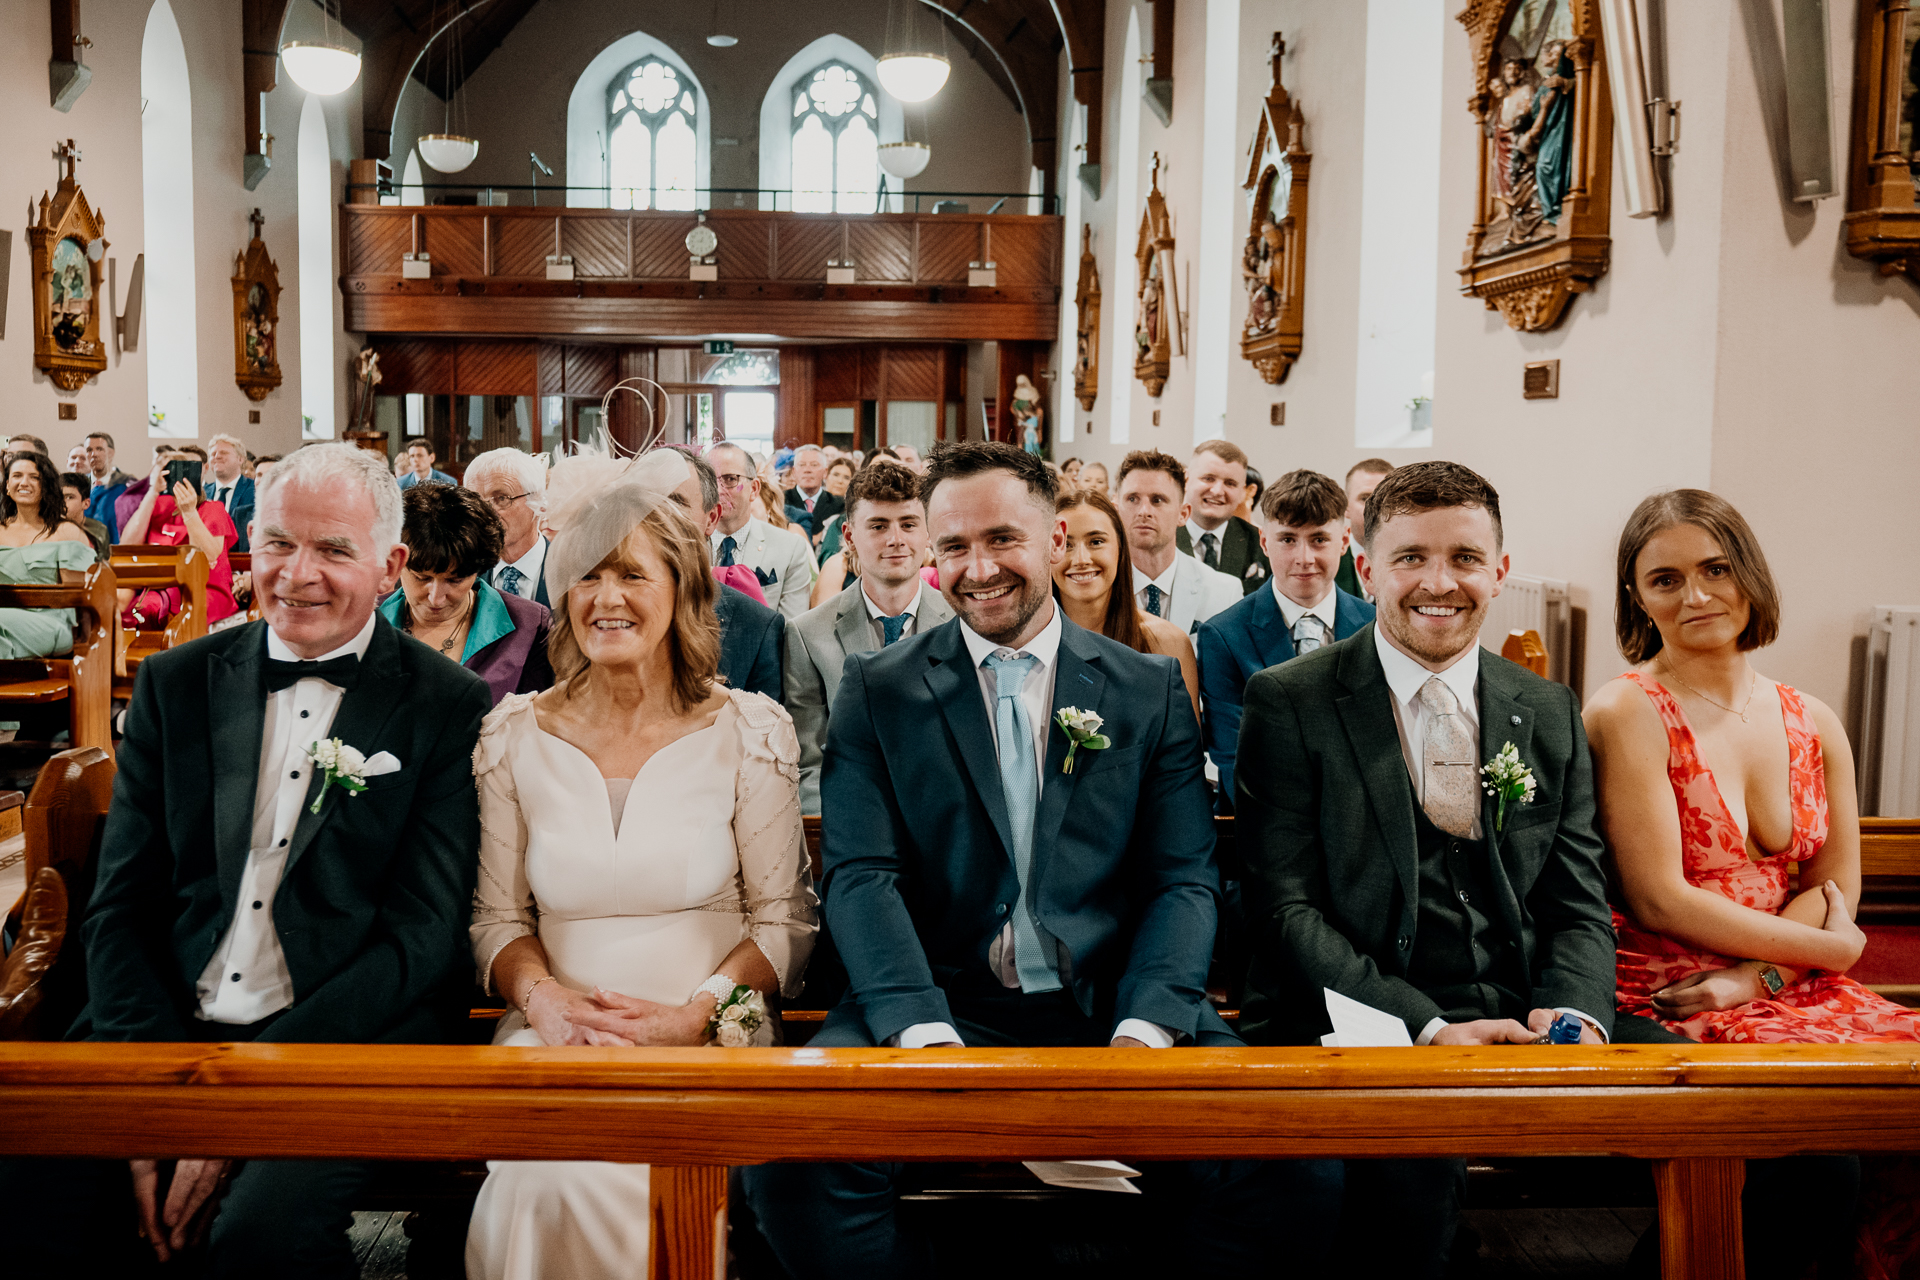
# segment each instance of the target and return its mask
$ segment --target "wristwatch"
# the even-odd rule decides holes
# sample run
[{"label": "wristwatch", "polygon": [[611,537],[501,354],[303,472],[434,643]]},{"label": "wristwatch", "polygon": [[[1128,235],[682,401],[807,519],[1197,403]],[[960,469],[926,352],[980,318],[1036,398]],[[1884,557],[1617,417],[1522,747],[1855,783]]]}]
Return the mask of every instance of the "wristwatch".
[{"label": "wristwatch", "polygon": [[1777,996],[1782,990],[1786,984],[1782,976],[1773,964],[1763,964],[1757,972],[1760,980],[1770,996]]}]

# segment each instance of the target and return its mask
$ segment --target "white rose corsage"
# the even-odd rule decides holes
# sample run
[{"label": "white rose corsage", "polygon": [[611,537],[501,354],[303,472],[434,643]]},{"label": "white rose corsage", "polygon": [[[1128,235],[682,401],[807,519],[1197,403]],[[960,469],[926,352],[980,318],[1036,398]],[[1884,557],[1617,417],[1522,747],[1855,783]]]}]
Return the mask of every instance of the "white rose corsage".
[{"label": "white rose corsage", "polygon": [[339,737],[311,743],[307,749],[308,756],[322,772],[322,786],[311,807],[311,813],[318,814],[328,787],[337,784],[350,794],[356,794],[366,789],[366,759],[362,752],[346,744]]},{"label": "white rose corsage", "polygon": [[1516,747],[1509,740],[1497,755],[1482,768],[1484,791],[1496,798],[1496,831],[1503,830],[1505,810],[1508,804],[1523,805],[1531,802],[1536,792],[1536,782],[1529,767],[1521,763]]},{"label": "white rose corsage", "polygon": [[763,995],[752,987],[743,984],[735,985],[727,996],[719,999],[707,1025],[707,1032],[712,1044],[722,1047],[748,1047],[766,1019],[767,1009]]},{"label": "white rose corsage", "polygon": [[1101,750],[1111,746],[1111,740],[1099,733],[1105,721],[1095,712],[1069,707],[1060,710],[1056,716],[1056,723],[1066,735],[1070,744],[1063,766],[1063,773],[1073,773],[1075,752],[1083,747],[1091,751]]}]

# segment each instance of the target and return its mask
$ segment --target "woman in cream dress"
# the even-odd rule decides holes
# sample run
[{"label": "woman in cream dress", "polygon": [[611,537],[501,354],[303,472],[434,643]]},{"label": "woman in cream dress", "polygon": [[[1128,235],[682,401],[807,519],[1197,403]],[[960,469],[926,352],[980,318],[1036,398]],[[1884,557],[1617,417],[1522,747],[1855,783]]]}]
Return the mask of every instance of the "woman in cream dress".
[{"label": "woman in cream dress", "polygon": [[[703,537],[641,467],[589,487],[557,514],[545,570],[555,609],[552,644],[556,686],[545,693],[507,696],[486,719],[475,755],[484,836],[471,939],[482,979],[512,1005],[493,1042],[503,1045],[706,1045],[719,989],[745,984],[768,996],[795,993],[816,933],[817,905],[809,884],[798,798],[797,741],[788,714],[765,696],[724,689],[715,679],[720,639]],[[466,1270],[476,1280],[645,1275],[650,1220],[647,1166],[601,1162],[493,1162],[470,1223]],[[771,1017],[753,1043],[772,1043]]]}]

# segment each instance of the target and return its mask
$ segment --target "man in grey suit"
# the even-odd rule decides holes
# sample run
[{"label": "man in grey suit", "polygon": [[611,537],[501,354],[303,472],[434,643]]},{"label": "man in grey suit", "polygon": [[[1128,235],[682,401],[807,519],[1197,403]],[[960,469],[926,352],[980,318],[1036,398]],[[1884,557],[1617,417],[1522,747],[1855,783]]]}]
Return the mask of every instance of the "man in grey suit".
[{"label": "man in grey suit", "polygon": [[845,494],[845,524],[853,581],[839,593],[787,626],[783,701],[793,719],[800,746],[802,813],[820,814],[820,774],[830,712],[847,655],[881,650],[907,636],[931,630],[955,616],[940,592],[927,586],[919,573],[929,542],[925,506],[919,495],[919,476],[890,461],[880,459],[857,474]]}]

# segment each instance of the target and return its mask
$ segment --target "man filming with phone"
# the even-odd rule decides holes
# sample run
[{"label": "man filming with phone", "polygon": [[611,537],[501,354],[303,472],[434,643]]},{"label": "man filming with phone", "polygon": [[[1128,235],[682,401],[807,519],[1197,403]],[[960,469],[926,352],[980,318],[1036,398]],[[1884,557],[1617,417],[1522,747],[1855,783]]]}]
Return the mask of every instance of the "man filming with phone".
[{"label": "man filming with phone", "polygon": [[[173,545],[190,544],[208,560],[208,621],[210,625],[235,614],[238,607],[232,591],[232,573],[228,553],[238,541],[238,531],[223,504],[202,497],[204,461],[196,446],[193,450],[170,450],[156,454],[145,494],[120,531],[121,544]],[[117,592],[124,626],[130,629],[157,630],[181,608],[179,587]]]}]

